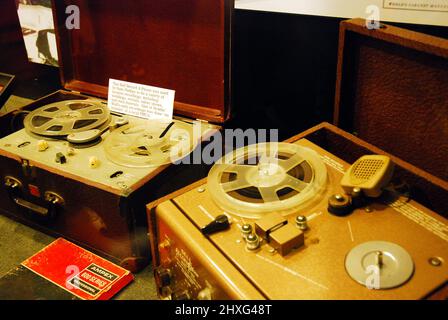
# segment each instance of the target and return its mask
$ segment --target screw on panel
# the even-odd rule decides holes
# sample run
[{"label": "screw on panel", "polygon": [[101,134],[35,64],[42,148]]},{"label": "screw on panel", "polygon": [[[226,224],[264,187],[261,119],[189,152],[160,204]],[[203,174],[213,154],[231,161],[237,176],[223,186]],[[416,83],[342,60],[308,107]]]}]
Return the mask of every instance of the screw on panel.
[{"label": "screw on panel", "polygon": [[429,263],[433,266],[435,267],[439,267],[441,266],[443,262],[441,258],[435,257],[433,257],[429,259]]}]

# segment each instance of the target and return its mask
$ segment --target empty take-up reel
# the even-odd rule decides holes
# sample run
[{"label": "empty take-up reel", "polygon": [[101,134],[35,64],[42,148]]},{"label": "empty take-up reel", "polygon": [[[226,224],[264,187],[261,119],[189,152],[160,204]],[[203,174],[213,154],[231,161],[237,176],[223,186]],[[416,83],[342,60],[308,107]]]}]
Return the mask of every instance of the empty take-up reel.
[{"label": "empty take-up reel", "polygon": [[273,211],[286,215],[303,208],[319,200],[319,194],[325,189],[327,180],[327,170],[325,165],[318,154],[311,149],[294,144],[282,143],[262,143],[239,149],[225,156],[214,165],[208,176],[208,188],[215,202],[224,210],[241,217],[258,219]]},{"label": "empty take-up reel", "polygon": [[170,122],[154,120],[146,120],[139,124],[135,125],[131,123],[114,130],[107,138],[104,145],[104,149],[109,160],[121,165],[132,167],[145,167],[158,166],[170,163],[174,163],[185,157],[193,151],[199,141],[193,135],[192,125],[176,120]]}]

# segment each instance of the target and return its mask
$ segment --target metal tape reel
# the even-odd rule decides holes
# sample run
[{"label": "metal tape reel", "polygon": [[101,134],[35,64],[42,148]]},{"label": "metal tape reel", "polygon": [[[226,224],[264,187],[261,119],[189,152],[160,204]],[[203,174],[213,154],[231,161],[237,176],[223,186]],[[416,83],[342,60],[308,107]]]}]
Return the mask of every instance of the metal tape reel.
[{"label": "metal tape reel", "polygon": [[[167,128],[172,124],[155,120],[147,120],[144,124],[138,125],[128,124],[113,131],[105,140],[104,149],[108,159],[117,164],[129,167],[153,167],[175,162],[183,158],[192,152],[201,138],[193,137],[192,126],[180,121],[173,120],[174,123],[167,132]],[[161,135],[167,133],[162,137]]]},{"label": "metal tape reel", "polygon": [[107,106],[98,101],[86,100],[67,100],[47,105],[36,110],[27,115],[24,121],[24,125],[27,131],[41,136],[54,137],[64,136],[89,130],[95,129],[105,124],[110,121],[110,113]]},{"label": "metal tape reel", "polygon": [[318,200],[318,195],[325,189],[327,178],[327,169],[320,157],[316,152],[308,148],[293,144],[281,143],[263,143],[239,149],[224,157],[215,164],[208,175],[208,189],[214,200],[223,210],[241,217],[258,219],[263,217],[266,213],[277,212],[286,215],[305,207]]}]

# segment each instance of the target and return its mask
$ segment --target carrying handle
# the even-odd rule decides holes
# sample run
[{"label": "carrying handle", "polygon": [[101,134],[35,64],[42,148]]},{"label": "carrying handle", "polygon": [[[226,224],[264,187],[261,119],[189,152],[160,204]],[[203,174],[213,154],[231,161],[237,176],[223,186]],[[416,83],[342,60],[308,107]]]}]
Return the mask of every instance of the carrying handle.
[{"label": "carrying handle", "polygon": [[22,183],[18,179],[11,177],[6,177],[4,184],[8,192],[10,197],[15,204],[20,207],[28,210],[33,213],[42,218],[54,218],[56,215],[58,209],[64,205],[64,199],[56,193],[52,192],[45,192],[44,196],[44,200],[48,203],[48,207],[44,207],[33,203],[26,200],[20,197],[20,191],[22,188]]}]

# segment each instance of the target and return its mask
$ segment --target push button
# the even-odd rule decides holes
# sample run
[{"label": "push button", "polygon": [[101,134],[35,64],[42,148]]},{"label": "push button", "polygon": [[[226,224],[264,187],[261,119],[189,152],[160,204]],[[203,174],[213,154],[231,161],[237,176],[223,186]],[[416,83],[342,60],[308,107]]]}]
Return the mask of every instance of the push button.
[{"label": "push button", "polygon": [[279,214],[275,213],[267,216],[262,219],[261,219],[255,223],[255,230],[258,235],[264,239],[269,242],[269,237],[270,233],[282,227],[287,224],[287,220],[282,216]]},{"label": "push button", "polygon": [[304,243],[304,233],[296,227],[291,224],[288,224],[271,233],[270,236],[270,245],[275,249],[283,256],[287,255],[294,249],[301,247]]},{"label": "push button", "polygon": [[29,184],[28,187],[29,192],[32,196],[40,198],[41,197],[41,193],[40,190],[37,186]]},{"label": "push button", "polygon": [[60,153],[57,153],[56,156],[56,160],[55,158],[56,163],[64,164],[68,161],[67,160],[64,154]]}]

